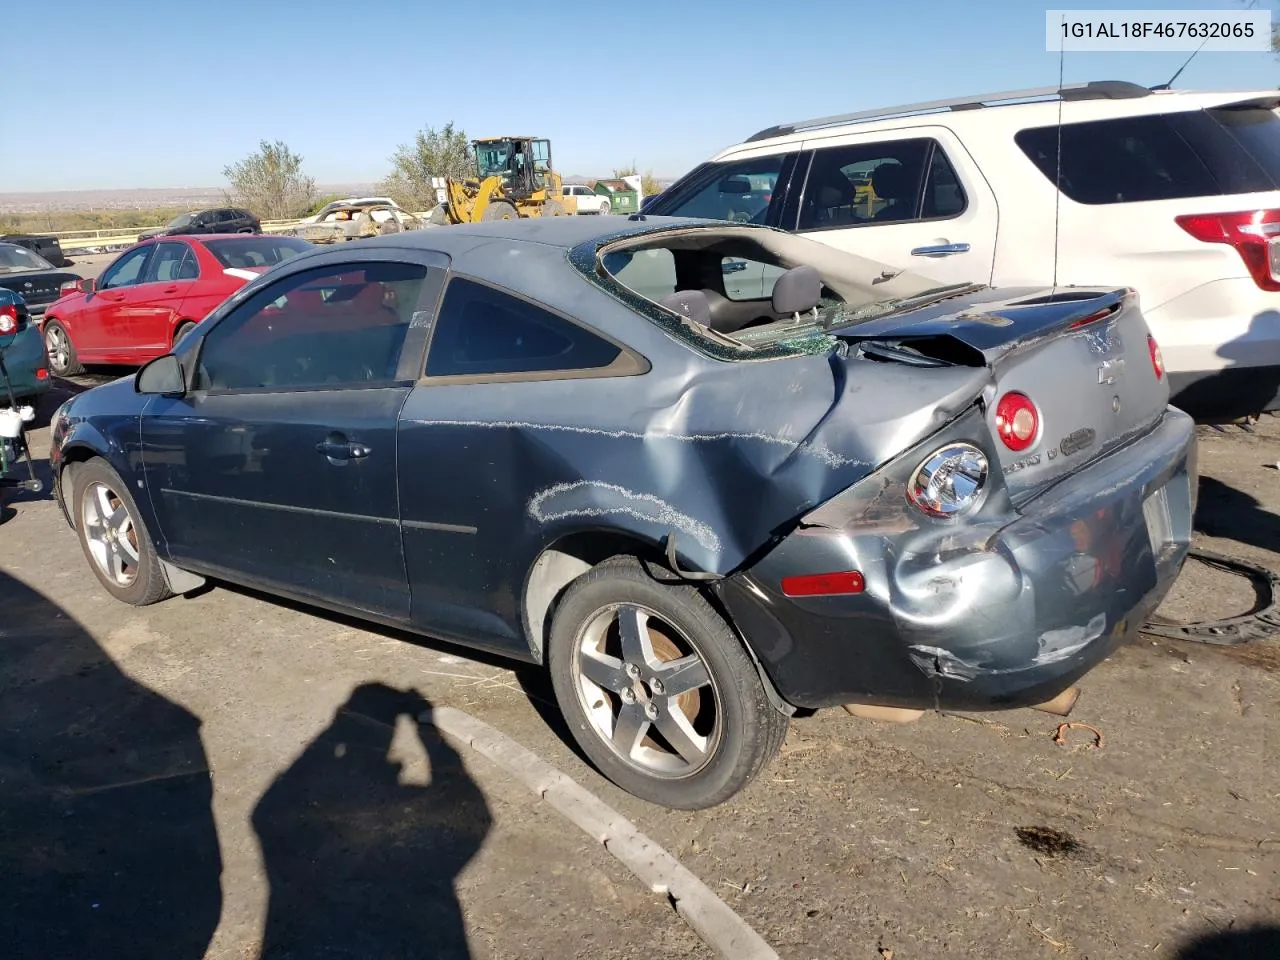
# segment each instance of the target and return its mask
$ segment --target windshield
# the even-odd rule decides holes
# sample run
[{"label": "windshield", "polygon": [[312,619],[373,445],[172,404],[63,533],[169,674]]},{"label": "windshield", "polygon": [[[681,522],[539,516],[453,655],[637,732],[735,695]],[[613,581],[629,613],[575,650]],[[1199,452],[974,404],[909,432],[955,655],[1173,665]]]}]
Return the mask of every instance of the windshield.
[{"label": "windshield", "polygon": [[508,140],[476,145],[476,157],[478,174],[481,179],[494,175],[505,175],[508,171],[509,160],[512,149],[512,142]]},{"label": "windshield", "polygon": [[53,265],[27,248],[14,244],[0,243],[0,273],[9,274],[23,272],[55,269]]},{"label": "windshield", "polygon": [[195,217],[195,213],[185,213],[176,217],[167,224],[166,228],[171,229],[189,226]]},{"label": "windshield", "polygon": [[205,246],[224,268],[244,268],[269,267],[314,247],[306,241],[298,238],[282,236],[256,235],[206,241]]}]

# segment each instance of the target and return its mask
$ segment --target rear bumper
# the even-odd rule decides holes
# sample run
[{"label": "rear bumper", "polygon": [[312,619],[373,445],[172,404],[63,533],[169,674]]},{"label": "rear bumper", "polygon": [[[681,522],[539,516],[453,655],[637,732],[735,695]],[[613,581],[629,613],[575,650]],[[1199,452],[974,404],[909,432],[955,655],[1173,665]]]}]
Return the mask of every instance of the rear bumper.
[{"label": "rear bumper", "polygon": [[[51,382],[43,340],[39,327],[32,317],[24,329],[17,333],[4,348],[4,362],[14,396],[19,400],[28,399],[44,394],[49,390]],[[7,393],[0,383],[0,403],[7,403]]]},{"label": "rear bumper", "polygon": [[[901,516],[872,530],[861,524],[838,530],[807,526],[788,536],[754,567],[716,584],[719,597],[783,699],[795,706],[815,708],[847,703],[978,710],[1021,707],[1044,702],[1066,689],[1138,630],[1173,585],[1189,547],[1197,477],[1194,426],[1186,415],[1171,408],[1148,435],[1080,470],[1014,512],[982,516],[964,526],[920,521],[902,500]],[[856,569],[863,573],[866,588],[858,595],[805,598],[784,597],[778,584],[790,575]],[[867,478],[879,487],[884,478]]]}]

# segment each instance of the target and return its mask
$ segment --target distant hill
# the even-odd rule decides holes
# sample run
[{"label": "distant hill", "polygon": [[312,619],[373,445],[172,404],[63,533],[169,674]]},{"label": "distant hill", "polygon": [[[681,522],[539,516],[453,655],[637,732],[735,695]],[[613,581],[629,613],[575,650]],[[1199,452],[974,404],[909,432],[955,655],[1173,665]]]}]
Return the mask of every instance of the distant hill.
[{"label": "distant hill", "polygon": [[[195,209],[223,203],[224,189],[219,187],[171,187],[104,190],[89,190],[0,193],[0,214],[60,212],[88,210],[98,211],[189,207]],[[317,184],[317,193],[321,196],[329,194],[368,194],[376,191],[376,185],[368,183],[358,184]]]}]

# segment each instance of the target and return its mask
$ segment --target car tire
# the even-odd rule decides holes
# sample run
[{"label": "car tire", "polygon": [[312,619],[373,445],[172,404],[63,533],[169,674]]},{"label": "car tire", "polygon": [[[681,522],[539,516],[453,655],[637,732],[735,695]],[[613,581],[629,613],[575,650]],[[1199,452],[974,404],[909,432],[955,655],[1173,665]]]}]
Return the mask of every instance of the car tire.
[{"label": "car tire", "polygon": [[43,334],[46,353],[50,370],[55,376],[64,377],[82,373],[85,369],[80,363],[74,346],[69,335],[63,326],[57,320],[50,320],[45,323]]},{"label": "car tire", "polygon": [[553,199],[544,200],[539,214],[544,217],[565,216],[568,212],[566,207],[560,201]]},{"label": "car tire", "polygon": [[74,489],[71,503],[77,534],[87,561],[98,580],[115,599],[136,606],[149,605],[173,596],[151,539],[126,484],[105,460],[94,458],[77,467],[73,475]]},{"label": "car tire", "polygon": [[608,215],[610,211],[610,204],[607,200],[602,202],[597,211],[597,214],[601,216]]},{"label": "car tire", "polygon": [[176,326],[172,341],[173,348],[197,325],[191,321],[183,321]]},{"label": "car tire", "polygon": [[593,568],[569,585],[554,612],[547,657],[554,691],[567,725],[584,753],[604,776],[631,794],[664,807],[690,810],[707,808],[726,801],[753,780],[774,757],[784,741],[789,720],[769,703],[758,671],[729,624],[693,586],[654,581],[634,557],[615,557]]}]

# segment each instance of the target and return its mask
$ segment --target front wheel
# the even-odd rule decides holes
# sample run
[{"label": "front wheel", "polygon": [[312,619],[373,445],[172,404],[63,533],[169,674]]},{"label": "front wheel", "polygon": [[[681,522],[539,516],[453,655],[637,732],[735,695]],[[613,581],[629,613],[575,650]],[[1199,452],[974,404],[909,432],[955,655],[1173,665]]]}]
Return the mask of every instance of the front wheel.
[{"label": "front wheel", "polygon": [[178,325],[174,334],[172,344],[175,348],[188,333],[195,328],[195,323],[188,321],[184,321]]},{"label": "front wheel", "polygon": [[603,216],[610,214],[610,205],[608,201],[603,201],[598,210],[598,215]]},{"label": "front wheel", "polygon": [[726,801],[753,780],[775,756],[785,737],[789,720],[770,705],[755,667],[730,626],[694,587],[657,583],[634,558],[619,557],[601,564],[571,584],[554,614],[548,659],[553,686],[562,713],[581,748],[604,775],[626,791],[651,802],[676,809],[703,809]]},{"label": "front wheel", "polygon": [[91,569],[110,594],[120,601],[137,606],[149,605],[172,596],[151,539],[140,517],[137,506],[123,480],[103,459],[92,459],[76,468],[72,501],[78,537]]},{"label": "front wheel", "polygon": [[495,200],[488,204],[481,216],[481,221],[490,221],[518,219],[519,215],[515,205],[505,200]]},{"label": "front wheel", "polygon": [[46,323],[44,330],[44,341],[50,369],[55,376],[64,377],[81,373],[85,370],[78,360],[77,353],[65,328],[55,320],[51,320]]}]

